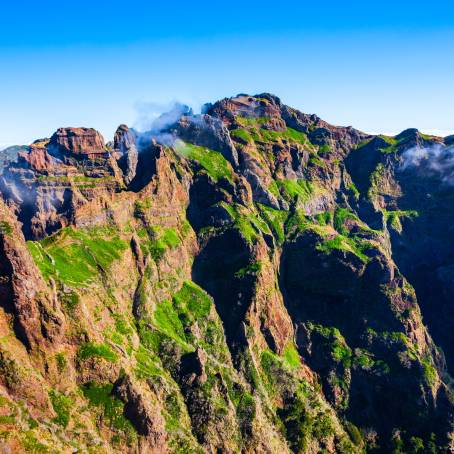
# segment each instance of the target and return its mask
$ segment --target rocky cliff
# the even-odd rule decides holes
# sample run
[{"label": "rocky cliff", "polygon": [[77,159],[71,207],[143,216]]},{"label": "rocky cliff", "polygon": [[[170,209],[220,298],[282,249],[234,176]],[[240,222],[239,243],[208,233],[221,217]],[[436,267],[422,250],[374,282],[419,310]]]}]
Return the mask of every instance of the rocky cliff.
[{"label": "rocky cliff", "polygon": [[453,338],[454,255],[450,141],[409,130],[395,137],[367,135],[351,127],[338,127],[282,104],[278,98],[267,93],[254,96],[242,95],[205,105],[201,116],[183,108],[180,116],[143,135],[121,124],[110,145],[92,128],[61,128],[49,139],[39,139],[7,165],[0,179],[0,435],[4,452],[208,452],[387,453],[450,452],[454,449]]}]

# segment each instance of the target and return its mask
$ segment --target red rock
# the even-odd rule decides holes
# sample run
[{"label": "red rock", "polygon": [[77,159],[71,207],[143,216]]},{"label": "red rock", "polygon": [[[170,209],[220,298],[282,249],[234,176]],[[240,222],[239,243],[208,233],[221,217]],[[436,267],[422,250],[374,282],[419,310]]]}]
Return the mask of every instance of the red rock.
[{"label": "red rock", "polygon": [[0,299],[8,312],[12,313],[14,320],[14,329],[17,336],[28,349],[44,348],[52,343],[60,341],[64,316],[58,308],[53,308],[52,298],[26,246],[19,224],[11,211],[4,202],[0,200],[0,218],[2,222],[2,228],[0,232]]},{"label": "red rock", "polygon": [[220,101],[216,102],[208,112],[209,114],[219,118],[226,124],[233,124],[237,116],[251,118],[269,119],[262,126],[278,131],[283,131],[286,127],[285,123],[281,116],[280,99],[271,95],[265,94],[254,96],[242,95],[232,98],[226,98]]},{"label": "red rock", "polygon": [[92,128],[60,128],[52,135],[50,142],[50,147],[55,147],[60,151],[67,153],[89,157],[95,157],[99,155],[104,155],[108,152],[105,147],[104,138],[99,132]]},{"label": "red rock", "polygon": [[55,163],[55,159],[49,154],[45,148],[42,148],[31,145],[31,148],[29,152],[19,152],[18,157],[19,162],[24,161],[33,169],[39,171],[46,170],[50,170],[54,167]]}]

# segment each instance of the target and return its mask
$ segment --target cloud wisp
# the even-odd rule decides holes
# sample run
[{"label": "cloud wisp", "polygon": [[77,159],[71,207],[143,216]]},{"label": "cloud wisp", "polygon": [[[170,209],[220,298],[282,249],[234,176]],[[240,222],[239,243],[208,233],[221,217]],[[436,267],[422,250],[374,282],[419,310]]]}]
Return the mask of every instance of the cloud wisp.
[{"label": "cloud wisp", "polygon": [[176,137],[168,131],[172,126],[176,124],[181,117],[185,115],[192,115],[193,111],[191,107],[176,101],[168,104],[161,104],[152,102],[146,103],[141,103],[137,108],[139,115],[134,125],[138,138],[139,148],[148,145],[152,139],[163,145],[173,145]]},{"label": "cloud wisp", "polygon": [[402,170],[414,169],[417,168],[423,175],[438,178],[443,182],[450,185],[454,185],[454,146],[444,146],[439,144],[435,144],[428,147],[414,147],[405,151],[402,155]]}]

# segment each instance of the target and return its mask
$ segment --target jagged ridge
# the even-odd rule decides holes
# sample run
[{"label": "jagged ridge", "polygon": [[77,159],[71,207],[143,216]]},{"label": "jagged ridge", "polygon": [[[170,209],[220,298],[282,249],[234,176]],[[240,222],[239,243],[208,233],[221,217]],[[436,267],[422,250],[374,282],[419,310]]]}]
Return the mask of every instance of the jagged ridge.
[{"label": "jagged ridge", "polygon": [[[122,124],[110,145],[92,128],[61,128],[49,139],[37,141],[6,168],[1,180],[0,293],[4,302],[1,317],[0,372],[5,443],[14,450],[72,452],[73,446],[80,450],[146,452],[333,452],[448,451],[452,430],[453,401],[449,371],[453,368],[450,318],[452,245],[447,233],[452,219],[450,186],[428,166],[406,166],[406,152],[436,146],[449,150],[450,139],[432,138],[410,129],[395,137],[370,136],[350,127],[337,127],[284,105],[272,94],[254,96],[242,95],[205,106],[202,116],[187,110],[174,122],[161,121],[159,128],[142,135]],[[434,209],[445,209],[432,232]],[[427,250],[438,251],[428,263]],[[436,292],[431,292],[426,280],[429,276]]]}]

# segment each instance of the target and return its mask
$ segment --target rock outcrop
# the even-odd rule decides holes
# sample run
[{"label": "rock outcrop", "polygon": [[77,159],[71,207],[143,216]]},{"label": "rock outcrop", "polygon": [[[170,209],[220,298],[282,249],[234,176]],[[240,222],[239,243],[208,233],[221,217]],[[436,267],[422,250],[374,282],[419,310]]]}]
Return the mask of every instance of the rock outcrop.
[{"label": "rock outcrop", "polygon": [[117,130],[114,137],[114,149],[118,154],[117,158],[119,165],[123,172],[125,182],[128,186],[135,177],[138,161],[138,151],[136,143],[136,138],[134,132],[129,129],[126,125],[120,125]]},{"label": "rock outcrop", "polygon": [[92,128],[78,128],[70,127],[68,128],[59,128],[51,137],[49,144],[56,154],[61,153],[83,157],[95,157],[99,155],[104,155],[106,151],[103,137],[99,132]]}]

